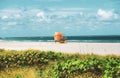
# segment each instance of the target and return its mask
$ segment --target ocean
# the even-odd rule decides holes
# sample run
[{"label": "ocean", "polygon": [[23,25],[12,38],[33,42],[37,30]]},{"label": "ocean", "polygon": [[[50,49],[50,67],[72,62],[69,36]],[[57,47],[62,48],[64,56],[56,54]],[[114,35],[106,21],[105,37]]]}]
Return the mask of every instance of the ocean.
[{"label": "ocean", "polygon": [[[81,42],[86,43],[88,42],[89,43],[97,43],[95,42],[100,43],[120,43],[120,36],[65,36],[66,41],[69,42],[80,42],[83,43]],[[52,36],[39,36],[37,37],[8,37],[0,38],[0,41],[12,41],[27,42],[54,42],[54,37]]]}]

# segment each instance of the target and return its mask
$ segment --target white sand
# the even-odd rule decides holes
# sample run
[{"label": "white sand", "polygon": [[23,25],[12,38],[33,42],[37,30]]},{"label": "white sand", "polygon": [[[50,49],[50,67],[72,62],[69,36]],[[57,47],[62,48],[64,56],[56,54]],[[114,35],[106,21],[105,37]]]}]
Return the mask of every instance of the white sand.
[{"label": "white sand", "polygon": [[8,49],[13,50],[19,50],[32,49],[36,49],[44,51],[55,51],[59,52],[72,53],[76,53],[89,54],[94,53],[92,54],[97,54],[104,55],[111,54],[120,55],[120,43],[71,43],[73,42],[69,43],[70,42],[63,44],[62,44],[51,42],[6,42],[0,41],[0,48]]}]

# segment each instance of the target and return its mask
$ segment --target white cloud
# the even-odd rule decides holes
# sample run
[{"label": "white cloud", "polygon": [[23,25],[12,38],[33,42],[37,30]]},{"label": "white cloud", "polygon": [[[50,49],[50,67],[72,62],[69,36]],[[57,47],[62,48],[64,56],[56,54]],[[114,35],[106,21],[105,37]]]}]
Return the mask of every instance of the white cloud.
[{"label": "white cloud", "polygon": [[52,21],[47,17],[46,17],[44,12],[42,11],[40,12],[39,12],[35,15],[38,17],[37,21],[39,22],[43,22],[43,21],[47,23],[50,23]]},{"label": "white cloud", "polygon": [[22,13],[22,10],[18,9],[2,9],[4,10],[0,10],[0,14],[3,15],[8,15],[9,16],[10,15]]},{"label": "white cloud", "polygon": [[[68,11],[82,11],[90,9],[88,8],[59,8],[59,10]],[[56,10],[57,10],[57,9],[56,8]]]},{"label": "white cloud", "polygon": [[5,20],[3,19],[8,19],[8,17],[9,16],[6,15],[2,16],[1,20],[2,19]]},{"label": "white cloud", "polygon": [[5,27],[2,27],[1,30],[7,30],[9,28]]},{"label": "white cloud", "polygon": [[112,19],[112,18],[116,19],[117,18],[117,14],[116,14],[112,11],[106,11],[102,9],[100,9],[97,11],[97,14],[100,18],[105,19]]},{"label": "white cloud", "polygon": [[69,26],[65,26],[64,29],[71,29],[71,27]]},{"label": "white cloud", "polygon": [[44,12],[40,12],[35,15],[38,17],[44,17]]},{"label": "white cloud", "polygon": [[8,22],[7,26],[8,25],[16,25],[18,23],[16,22]]},{"label": "white cloud", "polygon": [[16,18],[20,18],[22,16],[19,14],[15,14],[14,17]]},{"label": "white cloud", "polygon": [[82,16],[83,14],[83,12],[78,13]]}]

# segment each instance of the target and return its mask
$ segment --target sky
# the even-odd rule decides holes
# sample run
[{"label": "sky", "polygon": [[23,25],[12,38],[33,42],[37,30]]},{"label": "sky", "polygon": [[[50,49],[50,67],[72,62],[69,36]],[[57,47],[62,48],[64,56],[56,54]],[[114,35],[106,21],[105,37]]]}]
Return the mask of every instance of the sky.
[{"label": "sky", "polygon": [[54,32],[63,32],[64,35],[67,36],[95,35],[120,35],[120,0],[0,0],[0,37],[16,37],[35,36],[53,36]]}]

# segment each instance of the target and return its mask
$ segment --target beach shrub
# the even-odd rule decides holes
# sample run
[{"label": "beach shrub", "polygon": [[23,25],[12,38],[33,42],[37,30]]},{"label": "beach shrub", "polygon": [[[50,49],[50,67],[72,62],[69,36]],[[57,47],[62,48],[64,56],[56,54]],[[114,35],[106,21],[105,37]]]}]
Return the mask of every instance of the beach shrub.
[{"label": "beach shrub", "polygon": [[0,49],[0,52],[6,51],[4,49]]},{"label": "beach shrub", "polygon": [[11,51],[9,54],[7,50],[5,54],[5,52],[0,54],[0,68],[2,69],[12,67],[17,67],[29,65],[38,65],[47,64],[49,60],[54,60],[52,61],[59,59],[61,59],[63,57],[61,53],[55,53],[51,51],[45,52],[43,50],[43,52],[36,50],[27,50],[23,51],[15,52],[11,53]]},{"label": "beach shrub", "polygon": [[104,71],[104,77],[106,78],[110,77],[111,78],[117,78],[119,76],[120,78],[120,59],[115,57],[109,57],[105,59],[104,66],[105,64]]},{"label": "beach shrub", "polygon": [[24,78],[24,77],[18,74],[18,76],[17,74],[15,78]]},{"label": "beach shrub", "polygon": [[56,78],[71,78],[69,77],[73,78],[72,77],[74,78],[74,74],[81,74],[85,73],[90,72],[96,75],[100,75],[103,74],[104,78],[116,78],[120,77],[120,60],[119,58],[109,57],[105,59],[99,59],[92,57],[90,58],[89,58],[85,60],[76,59],[64,61],[65,62],[58,62],[56,67],[54,68],[55,70]]},{"label": "beach shrub", "polygon": [[28,65],[41,64],[46,64],[47,63],[47,59],[43,57],[41,56],[43,56],[42,53],[32,52],[25,52],[23,53],[19,53],[11,54],[7,54],[3,56],[0,55],[0,67],[3,68],[16,67]]},{"label": "beach shrub", "polygon": [[[118,56],[109,55],[107,56],[102,56],[91,54],[84,55],[82,54],[64,54],[62,53],[49,51],[47,52],[37,50],[33,50],[29,49],[29,50],[20,51],[6,50],[1,50],[0,57],[0,68],[1,70],[7,68],[7,69],[12,68],[20,67],[18,68],[20,68],[28,66],[28,67],[32,66],[36,66],[38,70],[38,76],[41,78],[75,78],[75,77],[80,78],[86,78],[90,77],[95,78],[101,77],[99,78],[119,78],[120,76],[120,57]],[[22,75],[16,75],[16,78],[21,78],[24,76]]]},{"label": "beach shrub", "polygon": [[50,51],[49,50],[46,54],[47,58],[51,60],[64,59],[64,57],[62,53],[58,52],[57,53]]}]

